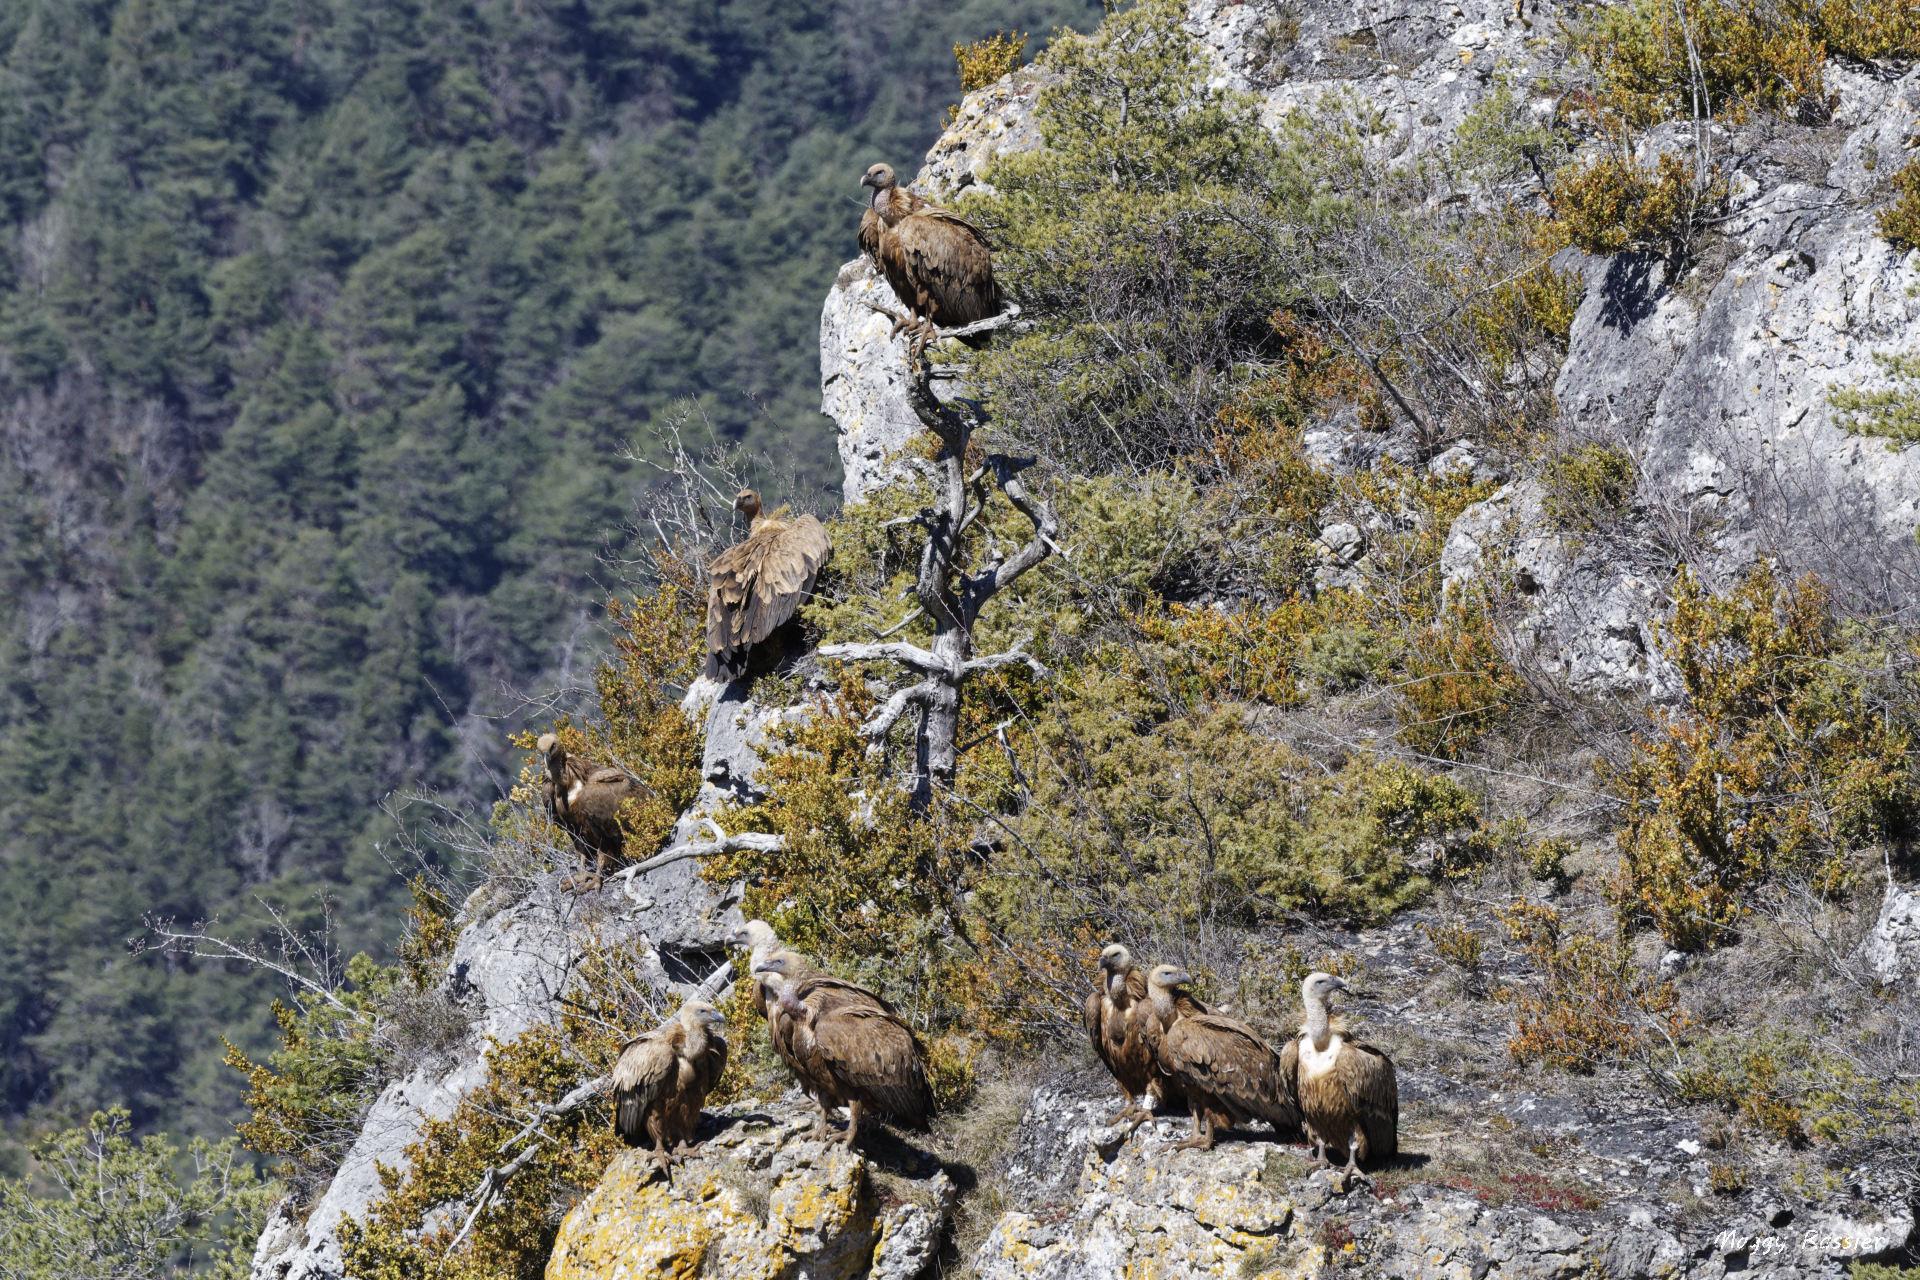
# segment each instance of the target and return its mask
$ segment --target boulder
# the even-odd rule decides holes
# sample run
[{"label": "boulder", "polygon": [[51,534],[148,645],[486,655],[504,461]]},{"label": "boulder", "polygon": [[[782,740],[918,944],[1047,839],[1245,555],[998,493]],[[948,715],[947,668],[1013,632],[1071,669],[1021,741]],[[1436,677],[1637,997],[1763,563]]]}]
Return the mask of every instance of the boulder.
[{"label": "boulder", "polygon": [[1890,883],[1874,926],[1855,954],[1883,986],[1909,981],[1920,988],[1920,886],[1902,886]]},{"label": "boulder", "polygon": [[839,1144],[814,1138],[812,1108],[785,1102],[765,1111],[739,1106],[723,1108],[706,1121],[715,1130],[695,1152],[676,1161],[669,1181],[657,1176],[649,1152],[630,1151],[617,1156],[594,1190],[565,1217],[545,1273],[548,1280],[638,1280],[703,1277],[709,1280],[859,1280],[912,1280],[927,1269],[944,1234],[954,1187],[935,1159],[915,1155],[890,1163],[883,1188],[869,1159]]}]

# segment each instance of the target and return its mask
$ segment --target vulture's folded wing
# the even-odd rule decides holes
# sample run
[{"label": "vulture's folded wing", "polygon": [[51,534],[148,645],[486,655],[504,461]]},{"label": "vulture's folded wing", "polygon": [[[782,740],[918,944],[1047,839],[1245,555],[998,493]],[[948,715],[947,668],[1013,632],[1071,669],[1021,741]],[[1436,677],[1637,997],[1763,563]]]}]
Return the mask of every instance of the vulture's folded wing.
[{"label": "vulture's folded wing", "polygon": [[677,1055],[672,1028],[665,1028],[631,1041],[623,1049],[610,1075],[614,1092],[616,1129],[625,1137],[636,1139],[644,1134],[644,1116],[676,1081]]},{"label": "vulture's folded wing", "polygon": [[932,1097],[919,1044],[909,1028],[895,1016],[874,1008],[848,1007],[827,1011],[816,1020],[813,1035],[823,1065],[848,1096],[857,1097],[897,1124],[918,1125],[926,1123],[932,1112]]}]

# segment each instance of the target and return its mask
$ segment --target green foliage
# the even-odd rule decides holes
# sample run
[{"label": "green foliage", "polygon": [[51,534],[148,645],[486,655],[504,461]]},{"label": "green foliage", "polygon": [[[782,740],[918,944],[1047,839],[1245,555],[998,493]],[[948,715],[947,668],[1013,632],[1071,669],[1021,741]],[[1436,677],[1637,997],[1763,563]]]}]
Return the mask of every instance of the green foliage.
[{"label": "green foliage", "polygon": [[1640,1060],[1652,1046],[1666,1046],[1686,1025],[1673,984],[1638,973],[1623,937],[1606,938],[1569,926],[1555,908],[1517,901],[1499,914],[1504,926],[1531,962],[1537,976],[1529,986],[1504,988],[1496,994],[1512,1008],[1515,1028],[1508,1042],[1508,1053],[1518,1065],[1540,1064],[1577,1072]]},{"label": "green foliage", "polygon": [[1510,711],[1522,691],[1521,680],[1501,651],[1485,609],[1461,604],[1446,610],[1431,626],[1415,636],[1406,661],[1407,676],[1398,706],[1402,739],[1419,750],[1448,758],[1459,758]]},{"label": "green foliage", "polygon": [[1829,403],[1839,414],[1839,424],[1846,430],[1855,434],[1887,438],[1895,448],[1920,442],[1920,355],[1905,353],[1875,353],[1874,358],[1895,386],[1868,392],[1855,387],[1836,388],[1829,392]]},{"label": "green foliage", "polygon": [[953,51],[959,74],[961,91],[967,93],[997,81],[1021,65],[1027,42],[1026,34],[1015,31],[998,33],[974,42],[954,45]]},{"label": "green foliage", "polygon": [[1037,326],[979,356],[975,372],[1003,425],[1082,473],[1149,467],[1206,441],[1236,365],[1274,345],[1268,318],[1298,292],[1298,286],[1264,267],[1267,253],[1237,215],[1255,213],[1276,201],[1305,199],[1301,177],[1289,174],[1247,98],[1210,85],[1205,54],[1180,26],[1184,10],[1172,0],[1149,0],[1111,17],[1090,37],[1058,40],[1041,61],[1055,80],[1042,93],[1036,117],[1044,147],[1000,159],[991,175],[996,194],[967,202],[967,211],[993,230],[999,271]]},{"label": "green foliage", "polygon": [[[233,1118],[240,1093],[203,1026],[247,1027],[272,985],[222,968],[129,961],[122,945],[147,912],[249,934],[270,902],[307,927],[318,888],[336,889],[345,951],[384,952],[402,892],[376,847],[396,834],[381,799],[406,789],[482,804],[515,762],[505,735],[476,732],[521,707],[517,690],[566,687],[605,642],[592,620],[668,427],[687,419],[778,460],[762,488],[829,486],[838,471],[815,389],[819,297],[854,247],[856,176],[871,161],[916,156],[935,136],[957,39],[1097,17],[1092,0],[968,0],[926,11],[832,0],[795,4],[630,3],[433,5],[307,0],[20,0],[0,8],[0,593],[13,603],[0,630],[0,829],[0,1115],[62,1117],[99,1099],[124,1099],[137,1120],[211,1132]],[[258,1055],[273,1029],[259,1018],[235,1041]]]},{"label": "green foliage", "polygon": [[246,1078],[248,1117],[237,1128],[240,1139],[252,1151],[279,1159],[276,1171],[298,1200],[305,1201],[321,1191],[358,1135],[360,1124],[380,1087],[408,1064],[396,1062],[395,1024],[404,1018],[409,1002],[436,990],[454,941],[450,906],[417,877],[398,964],[383,967],[362,952],[347,962],[344,982],[325,994],[302,992],[294,1005],[275,1000],[272,1007],[281,1045],[260,1063],[227,1041],[225,1063]]},{"label": "green foliage", "polygon": [[1775,1028],[1758,1035],[1745,1033],[1716,1036],[1690,1045],[1677,1081],[1683,1098],[1719,1106],[1770,1138],[1795,1146],[1813,1144],[1841,1154],[1883,1148],[1906,1149],[1920,1123],[1920,1086],[1894,1072],[1875,1071],[1854,1056],[1818,1039]]},{"label": "green foliage", "polygon": [[[1658,0],[1634,0],[1631,4],[1604,7],[1576,33],[1576,44],[1597,67],[1602,86],[1632,124],[1644,125],[1692,112],[1724,114],[1751,106],[1818,120],[1826,115],[1822,70],[1826,49],[1810,6],[1764,0],[1696,0],[1682,8]],[[1692,71],[1697,57],[1698,83]]]},{"label": "green foliage", "polygon": [[1895,173],[1889,184],[1893,198],[1877,215],[1879,233],[1898,249],[1909,251],[1920,247],[1920,160],[1913,160]]},{"label": "green foliage", "polygon": [[1545,491],[1542,504],[1545,514],[1561,529],[1589,533],[1613,525],[1628,508],[1638,483],[1638,471],[1631,456],[1619,448],[1589,442],[1550,459],[1543,470],[1542,481]]},{"label": "green foliage", "polygon": [[1553,232],[1564,241],[1589,253],[1606,255],[1629,251],[1655,253],[1667,262],[1670,273],[1677,273],[1687,260],[1701,224],[1725,202],[1726,185],[1715,170],[1701,179],[1689,164],[1675,154],[1660,154],[1651,172],[1628,155],[1609,155],[1564,168],[1553,177]]},{"label": "green foliage", "polygon": [[1784,584],[1763,564],[1727,595],[1712,596],[1683,571],[1672,619],[1662,631],[1661,650],[1678,671],[1687,694],[1684,708],[1656,715],[1652,735],[1636,740],[1633,756],[1612,781],[1628,807],[1617,838],[1623,859],[1614,893],[1625,913],[1654,925],[1672,946],[1693,950],[1715,944],[1737,927],[1757,891],[1770,882],[1801,880],[1823,895],[1845,887],[1856,869],[1854,853],[1879,841],[1903,838],[1920,819],[1920,780],[1913,759],[1915,731],[1909,674],[1898,665],[1898,640],[1839,624],[1817,580]]},{"label": "green foliage", "polygon": [[163,1280],[197,1274],[239,1280],[249,1273],[253,1244],[274,1197],[274,1188],[258,1181],[231,1139],[215,1145],[196,1138],[184,1153],[161,1137],[134,1138],[129,1113],[121,1108],[94,1114],[85,1126],[50,1136],[35,1145],[30,1176],[0,1179],[0,1272],[12,1280]]}]

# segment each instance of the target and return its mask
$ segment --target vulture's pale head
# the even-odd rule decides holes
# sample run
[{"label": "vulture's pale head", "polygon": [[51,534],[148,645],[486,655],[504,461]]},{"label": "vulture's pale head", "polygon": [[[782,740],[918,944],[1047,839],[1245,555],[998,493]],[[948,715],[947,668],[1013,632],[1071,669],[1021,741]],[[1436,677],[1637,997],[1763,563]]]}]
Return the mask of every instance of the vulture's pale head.
[{"label": "vulture's pale head", "polygon": [[863,187],[869,187],[877,193],[893,189],[897,184],[896,174],[891,166],[885,163],[875,163],[867,169],[861,181]]},{"label": "vulture's pale head", "polygon": [[1178,965],[1164,964],[1154,968],[1149,977],[1149,986],[1156,989],[1171,991],[1187,986],[1192,982],[1191,975]]},{"label": "vulture's pale head", "polygon": [[727,1023],[726,1015],[708,1001],[692,1000],[682,1005],[679,1012],[680,1021],[690,1030],[697,1027],[712,1030],[723,1028]]},{"label": "vulture's pale head", "polygon": [[1099,966],[1105,972],[1110,974],[1124,972],[1132,966],[1130,952],[1121,944],[1113,943],[1107,945],[1102,951],[1099,958]]},{"label": "vulture's pale head", "polygon": [[758,517],[762,506],[761,498],[757,491],[751,488],[743,488],[737,493],[733,504],[734,510],[742,514],[750,521]]},{"label": "vulture's pale head", "polygon": [[537,751],[544,756],[552,756],[559,744],[557,736],[550,732],[540,736],[536,744]]},{"label": "vulture's pale head", "polygon": [[770,953],[778,948],[778,938],[772,926],[764,920],[756,919],[745,922],[732,936],[732,940],[737,944],[746,946],[751,952],[762,954]]},{"label": "vulture's pale head", "polygon": [[791,951],[778,951],[753,966],[752,973],[755,977],[764,977],[773,976],[783,979],[791,978],[798,968],[798,957]]},{"label": "vulture's pale head", "polygon": [[1347,984],[1337,976],[1328,973],[1315,971],[1302,980],[1301,988],[1303,1003],[1310,1007],[1324,1004],[1328,997],[1335,992],[1348,990]]}]

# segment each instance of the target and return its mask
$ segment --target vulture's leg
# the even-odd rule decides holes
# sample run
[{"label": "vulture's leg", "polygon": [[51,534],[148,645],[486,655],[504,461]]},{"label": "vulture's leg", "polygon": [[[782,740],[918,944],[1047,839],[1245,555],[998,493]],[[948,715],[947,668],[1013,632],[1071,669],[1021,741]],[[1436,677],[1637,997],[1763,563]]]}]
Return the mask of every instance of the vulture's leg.
[{"label": "vulture's leg", "polygon": [[855,1146],[862,1115],[862,1104],[857,1100],[848,1102],[848,1111],[849,1121],[844,1140],[845,1145],[851,1149]]},{"label": "vulture's leg", "polygon": [[1211,1110],[1199,1106],[1194,1113],[1195,1130],[1192,1136],[1174,1145],[1176,1150],[1190,1149],[1211,1150],[1215,1142],[1214,1121]]},{"label": "vulture's leg", "polygon": [[1147,1118],[1132,1092],[1123,1087],[1123,1094],[1125,1098],[1125,1105],[1105,1122],[1108,1127],[1132,1118],[1136,1125]]},{"label": "vulture's leg", "polygon": [[657,1114],[649,1117],[646,1123],[647,1130],[654,1143],[653,1166],[662,1176],[669,1177],[670,1152],[664,1130],[664,1122],[662,1117]]},{"label": "vulture's leg", "polygon": [[820,1115],[814,1130],[813,1137],[818,1140],[827,1140],[831,1130],[831,1109],[825,1101],[815,1099],[820,1109]]}]

